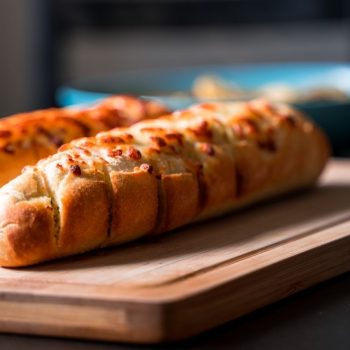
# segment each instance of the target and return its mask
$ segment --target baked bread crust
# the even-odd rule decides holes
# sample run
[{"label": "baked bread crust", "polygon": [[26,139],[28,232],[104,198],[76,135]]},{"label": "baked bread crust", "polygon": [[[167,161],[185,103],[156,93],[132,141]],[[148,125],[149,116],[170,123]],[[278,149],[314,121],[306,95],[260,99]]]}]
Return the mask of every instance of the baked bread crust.
[{"label": "baked bread crust", "polygon": [[271,104],[260,99],[246,103],[203,103],[154,120],[145,120],[126,128],[119,128],[100,133],[95,137],[81,138],[63,146],[58,153],[38,162],[36,166],[26,168],[21,175],[0,189],[0,264],[4,266],[23,266],[133,240],[144,236],[163,233],[188,223],[213,217],[272,196],[308,186],[315,182],[325,165],[330,153],[328,141],[322,131],[299,112],[285,105]]},{"label": "baked bread crust", "polygon": [[143,119],[156,117],[169,112],[166,108],[157,102],[144,100],[134,97],[121,95],[117,95],[105,99],[93,106],[88,108],[55,108],[14,115],[0,120],[0,186],[20,174],[22,168],[26,165],[33,165],[39,160],[55,153],[60,146],[77,138],[88,136],[93,136],[102,131],[121,126],[128,126]]}]

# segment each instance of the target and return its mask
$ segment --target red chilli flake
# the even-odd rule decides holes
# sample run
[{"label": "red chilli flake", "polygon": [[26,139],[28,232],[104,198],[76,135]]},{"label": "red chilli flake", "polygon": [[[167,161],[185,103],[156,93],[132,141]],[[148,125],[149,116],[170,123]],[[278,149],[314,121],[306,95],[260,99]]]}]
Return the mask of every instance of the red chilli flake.
[{"label": "red chilli flake", "polygon": [[123,151],[120,149],[113,149],[115,150],[110,150],[108,151],[108,155],[111,157],[115,157],[122,156]]},{"label": "red chilli flake", "polygon": [[202,121],[197,127],[193,128],[188,128],[188,130],[195,134],[197,137],[212,138],[213,134],[211,130],[209,129],[208,122],[206,121]]},{"label": "red chilli flake", "polygon": [[73,156],[68,155],[67,158],[67,162],[73,165],[74,165],[75,161],[72,157]]},{"label": "red chilli flake", "polygon": [[70,170],[74,175],[79,176],[81,175],[81,168],[77,165],[71,165],[70,168]]},{"label": "red chilli flake", "polygon": [[63,171],[63,166],[59,163],[57,163],[56,165],[56,169],[57,168],[62,171]]},{"label": "red chilli flake", "polygon": [[157,136],[151,136],[150,139],[157,144],[158,147],[163,147],[167,145],[166,141],[162,138]]},{"label": "red chilli flake", "polygon": [[133,159],[133,160],[137,160],[141,159],[142,156],[140,151],[132,147],[127,151],[127,156]]},{"label": "red chilli flake", "polygon": [[212,136],[212,132],[209,130],[208,126],[208,122],[206,121],[202,121],[198,127],[198,129],[197,129],[200,134],[204,136],[208,136],[208,137]]}]

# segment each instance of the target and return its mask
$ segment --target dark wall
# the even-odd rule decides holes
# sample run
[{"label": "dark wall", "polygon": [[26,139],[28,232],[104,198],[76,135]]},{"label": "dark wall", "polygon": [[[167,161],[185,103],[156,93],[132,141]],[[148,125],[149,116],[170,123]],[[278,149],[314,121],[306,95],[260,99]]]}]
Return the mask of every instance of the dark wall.
[{"label": "dark wall", "polygon": [[[57,87],[67,80],[84,76],[135,68],[212,63],[237,63],[249,61],[322,60],[348,60],[347,35],[349,31],[347,23],[350,2],[343,0],[304,0],[284,1],[260,0],[189,1],[153,0],[114,1],[110,0],[0,0],[0,75],[2,83],[0,89],[0,116],[21,111],[50,106],[55,103],[54,94]],[[197,52],[199,45],[204,53]]]}]

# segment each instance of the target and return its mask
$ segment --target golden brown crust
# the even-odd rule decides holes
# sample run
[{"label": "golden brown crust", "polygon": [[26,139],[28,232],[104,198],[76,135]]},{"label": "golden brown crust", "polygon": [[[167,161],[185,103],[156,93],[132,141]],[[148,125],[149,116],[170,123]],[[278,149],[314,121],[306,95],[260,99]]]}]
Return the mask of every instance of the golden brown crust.
[{"label": "golden brown crust", "polygon": [[163,220],[158,221],[158,229],[156,233],[160,232],[161,233],[173,229],[191,221],[198,212],[199,206],[199,195],[198,180],[190,173],[185,174],[173,174],[163,175],[161,179],[164,202],[164,211]]},{"label": "golden brown crust", "polygon": [[158,209],[158,199],[157,180],[150,174],[144,171],[138,172],[113,172],[110,177],[112,185],[114,197],[114,203],[112,211],[112,215],[110,232],[110,236],[104,245],[111,245],[132,240],[142,236],[150,232],[155,228],[156,224]]},{"label": "golden brown crust", "polygon": [[[0,199],[3,204],[0,208],[0,264],[7,266],[21,266],[131,240],[148,235],[163,233],[190,222],[206,219],[272,196],[311,185],[320,174],[329,156],[329,147],[327,139],[319,129],[298,112],[285,105],[272,105],[264,101],[254,101],[247,103],[206,103],[153,120],[145,120],[127,128],[118,128],[89,137],[76,140],[62,147],[60,152],[25,170],[21,176],[12,181],[0,190]],[[46,228],[42,243],[38,243],[40,226]]]},{"label": "golden brown crust", "polygon": [[141,120],[159,116],[168,112],[165,107],[156,102],[143,100],[135,97],[119,95],[104,99],[96,105],[88,108],[53,108],[45,110],[18,114],[0,120],[0,187],[19,174],[22,168],[27,165],[34,165],[38,160],[55,153],[61,145],[82,137],[95,135],[99,132],[120,126],[128,126]]},{"label": "golden brown crust", "polygon": [[[56,256],[56,232],[54,214],[54,210],[51,200],[46,194],[42,186],[31,172],[27,172],[15,180],[13,185],[3,189],[0,195],[0,205],[2,209],[0,213],[1,228],[0,233],[0,260],[3,266],[21,266],[25,261],[27,265],[39,262],[43,259],[51,259]],[[30,200],[22,200],[25,198],[30,198]]]},{"label": "golden brown crust", "polygon": [[30,203],[26,203],[20,202],[13,205],[12,210],[6,213],[8,224],[3,230],[0,246],[0,254],[2,265],[17,266],[15,265],[31,264],[47,259],[51,259],[56,256],[56,246],[54,241],[53,228],[54,224],[52,214],[52,209],[37,200]]},{"label": "golden brown crust", "polygon": [[60,192],[59,200],[60,216],[60,228],[58,240],[58,248],[61,255],[70,255],[75,253],[84,252],[100,246],[106,241],[108,232],[110,203],[108,189],[106,183],[100,179],[84,178],[72,174],[65,178],[64,182],[61,184],[62,188]]}]

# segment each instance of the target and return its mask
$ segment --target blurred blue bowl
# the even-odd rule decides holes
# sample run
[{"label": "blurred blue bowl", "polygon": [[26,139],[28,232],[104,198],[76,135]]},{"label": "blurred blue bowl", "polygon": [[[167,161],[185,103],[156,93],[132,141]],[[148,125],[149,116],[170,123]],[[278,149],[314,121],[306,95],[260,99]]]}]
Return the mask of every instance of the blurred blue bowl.
[{"label": "blurred blue bowl", "polygon": [[[172,95],[177,92],[189,92],[196,77],[208,73],[217,75],[235,83],[242,88],[255,89],[263,85],[276,82],[282,82],[296,88],[304,88],[310,86],[330,86],[338,88],[350,95],[350,64],[340,63],[313,63],[264,64],[253,64],[222,66],[207,66],[171,69],[165,70],[130,71],[121,73],[75,81],[60,88],[57,93],[58,105],[65,106],[90,103],[111,94],[127,94],[143,96],[161,101],[173,109],[184,108],[193,103],[198,102],[195,98],[190,97]],[[336,155],[341,153],[350,148],[350,102],[326,102],[311,102],[296,104],[296,106],[305,112],[326,131],[330,138]]]}]

